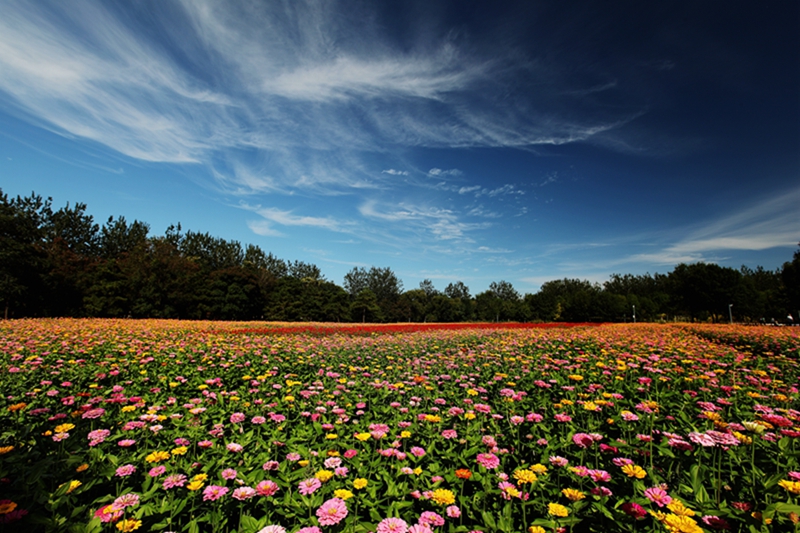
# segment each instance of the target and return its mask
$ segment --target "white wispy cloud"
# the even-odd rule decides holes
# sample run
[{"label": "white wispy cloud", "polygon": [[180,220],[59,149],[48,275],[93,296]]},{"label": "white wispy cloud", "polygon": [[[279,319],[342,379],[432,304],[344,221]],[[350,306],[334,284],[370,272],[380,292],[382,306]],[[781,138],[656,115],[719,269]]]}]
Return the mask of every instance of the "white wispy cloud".
[{"label": "white wispy cloud", "polygon": [[[627,116],[595,117],[578,120],[551,107],[504,98],[503,80],[515,73],[513,58],[483,59],[446,36],[409,50],[393,45],[369,13],[344,12],[339,2],[298,1],[285,6],[277,3],[221,3],[199,0],[150,5],[147,18],[134,6],[79,0],[67,4],[9,0],[0,19],[0,92],[7,94],[4,109],[61,135],[88,139],[135,159],[154,162],[201,164],[233,191],[281,192],[310,189],[316,192],[368,186],[369,168],[347,169],[335,153],[381,152],[387,146],[523,146],[581,141],[629,121]],[[429,176],[457,176],[461,171],[432,168]],[[250,151],[262,154],[254,166]],[[148,24],[162,34],[157,40]]]}]

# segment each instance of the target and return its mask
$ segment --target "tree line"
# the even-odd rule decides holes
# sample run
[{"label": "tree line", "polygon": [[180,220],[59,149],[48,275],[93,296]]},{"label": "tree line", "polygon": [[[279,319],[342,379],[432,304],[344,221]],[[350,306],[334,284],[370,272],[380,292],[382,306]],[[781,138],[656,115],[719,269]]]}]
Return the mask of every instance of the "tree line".
[{"label": "tree line", "polygon": [[790,313],[800,313],[800,249],[776,271],[743,267],[739,270],[706,263],[680,264],[667,274],[614,274],[604,285],[574,278],[545,282],[537,293],[521,295],[508,281],[492,282],[487,290],[473,296],[462,281],[451,282],[440,292],[429,279],[408,291],[390,267],[354,268],[346,274],[341,286],[325,278],[318,266],[301,261],[286,261],[258,247],[182,229],[180,224],[170,226],[163,235],[151,235],[148,223],[111,217],[103,225],[96,223],[82,202],[54,209],[51,199],[35,195],[11,198],[0,190],[0,297],[5,318],[57,316],[359,322],[559,321],[630,321],[674,320],[727,321],[732,314],[737,321],[780,321]]}]

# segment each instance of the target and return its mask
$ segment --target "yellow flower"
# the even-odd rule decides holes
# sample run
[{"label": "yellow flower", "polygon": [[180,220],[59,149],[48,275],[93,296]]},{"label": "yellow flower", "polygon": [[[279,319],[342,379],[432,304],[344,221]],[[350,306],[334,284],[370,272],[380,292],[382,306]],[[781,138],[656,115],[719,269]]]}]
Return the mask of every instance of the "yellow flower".
[{"label": "yellow flower", "polygon": [[338,489],[334,491],[334,496],[343,500],[347,500],[355,495],[350,491],[346,489]]},{"label": "yellow flower", "polygon": [[367,432],[363,432],[355,435],[355,438],[363,443],[371,438],[371,434]]},{"label": "yellow flower", "polygon": [[57,425],[55,429],[55,433],[66,433],[75,428],[75,425],[70,423],[64,423],[66,424]]},{"label": "yellow flower", "polygon": [[583,405],[583,409],[589,411],[598,411],[601,409],[596,403],[589,401],[590,402],[585,402]]},{"label": "yellow flower", "polygon": [[437,415],[434,415],[428,414],[426,415],[425,416],[425,421],[430,422],[439,422],[441,421],[441,417]]},{"label": "yellow flower", "polygon": [[116,524],[116,528],[120,531],[124,533],[135,531],[137,529],[142,526],[142,521],[134,519],[124,519]]},{"label": "yellow flower", "polygon": [[288,395],[284,397],[284,401],[287,402],[294,402],[295,399],[294,396],[290,395]]},{"label": "yellow flower", "polygon": [[521,469],[514,472],[513,477],[517,480],[517,484],[521,485],[529,483],[533,483],[537,481],[537,476],[532,470],[526,469]]},{"label": "yellow flower", "polygon": [[356,478],[353,482],[353,487],[358,490],[362,489],[366,487],[368,483],[368,480],[364,478]]},{"label": "yellow flower", "polygon": [[307,460],[300,460],[299,462],[298,460],[298,465],[305,467],[309,465],[311,461]]},{"label": "yellow flower", "polygon": [[3,446],[5,447],[0,447],[0,455],[3,455],[8,453],[14,450],[14,446]]},{"label": "yellow flower", "polygon": [[694,516],[695,512],[687,507],[679,500],[673,499],[671,503],[666,506],[671,511],[676,515],[681,516]]},{"label": "yellow flower", "polygon": [[699,527],[695,521],[687,516],[680,516],[673,514],[668,514],[662,523],[670,533],[703,533],[703,529]]},{"label": "yellow flower", "polygon": [[208,475],[204,473],[201,473],[194,476],[193,475],[192,481],[200,481],[202,482],[208,479]]},{"label": "yellow flower", "polygon": [[622,472],[629,477],[634,477],[638,479],[643,479],[646,475],[646,471],[642,468],[636,465],[632,464],[627,464],[622,467]]},{"label": "yellow flower", "polygon": [[575,381],[581,381],[584,379],[583,376],[579,375],[570,375],[569,374],[568,379]]},{"label": "yellow flower", "polygon": [[569,514],[569,510],[564,506],[560,504],[554,503],[548,503],[548,513],[553,516],[558,517],[567,517]]},{"label": "yellow flower", "polygon": [[422,468],[420,467],[418,467],[414,469],[413,472],[415,475],[420,475],[422,472]]},{"label": "yellow flower", "polygon": [[528,533],[546,533],[546,531],[543,527],[539,526],[530,526],[528,529]]},{"label": "yellow flower", "polygon": [[80,473],[88,469],[89,467],[89,465],[85,463],[80,465],[76,468],[76,472]]},{"label": "yellow flower", "polygon": [[170,454],[167,452],[161,451],[153,452],[146,456],[145,460],[149,463],[155,463],[166,460],[170,458]]},{"label": "yellow flower", "polygon": [[329,457],[337,457],[340,455],[338,451],[336,450],[329,450],[326,452]]},{"label": "yellow flower", "polygon": [[575,502],[581,500],[585,498],[585,495],[586,494],[576,489],[566,488],[561,491],[563,495],[571,501]]},{"label": "yellow flower", "polygon": [[411,437],[411,432],[406,430],[404,431],[402,431],[399,438],[406,439]]},{"label": "yellow flower", "polygon": [[529,470],[533,471],[535,474],[539,475],[546,474],[548,470],[546,466],[542,464],[536,464],[529,467]]},{"label": "yellow flower", "polygon": [[455,496],[453,492],[447,489],[442,489],[440,488],[433,491],[431,498],[434,502],[440,505],[451,505],[455,503]]},{"label": "yellow flower", "polygon": [[800,494],[800,482],[796,481],[782,480],[777,484],[789,492],[793,494]]},{"label": "yellow flower", "polygon": [[470,396],[476,396],[478,395],[478,391],[474,389],[469,389],[465,392]]},{"label": "yellow flower", "polygon": [[134,405],[126,405],[128,406],[123,406],[121,410],[124,413],[135,411],[137,407]]},{"label": "yellow flower", "polygon": [[474,413],[468,412],[464,414],[464,417],[468,420],[472,420],[476,418],[476,416]]},{"label": "yellow flower", "polygon": [[330,434],[326,434],[325,438],[328,440],[334,440],[338,438],[338,435],[334,433],[328,433]]},{"label": "yellow flower", "polygon": [[67,493],[71,493],[83,484],[79,481],[75,480],[71,481],[70,481]]},{"label": "yellow flower", "polygon": [[198,480],[196,481],[191,481],[188,485],[187,483],[186,488],[190,491],[196,491],[203,487],[204,483],[203,481]]},{"label": "yellow flower", "polygon": [[334,475],[334,473],[328,470],[319,470],[315,475],[315,477],[319,480],[324,483],[331,479]]},{"label": "yellow flower", "polygon": [[182,455],[186,454],[188,450],[187,447],[183,446],[179,446],[171,451],[172,456],[178,455]]}]

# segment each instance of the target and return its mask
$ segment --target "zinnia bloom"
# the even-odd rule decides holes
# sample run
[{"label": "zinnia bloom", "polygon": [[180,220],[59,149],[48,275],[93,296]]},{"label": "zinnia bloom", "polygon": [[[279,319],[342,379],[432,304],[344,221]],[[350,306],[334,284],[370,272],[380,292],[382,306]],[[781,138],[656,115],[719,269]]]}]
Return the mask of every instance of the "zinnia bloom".
[{"label": "zinnia bloom", "polygon": [[433,491],[431,498],[434,502],[440,505],[452,505],[455,501],[455,497],[453,492],[449,490],[440,488]]},{"label": "zinnia bloom", "polygon": [[277,492],[279,488],[277,484],[270,480],[265,480],[257,483],[256,490],[257,494],[263,497],[268,497],[273,495]]},{"label": "zinnia bloom", "polygon": [[325,502],[317,509],[316,514],[319,520],[320,525],[324,526],[337,524],[349,514],[344,500],[335,497],[330,499]]},{"label": "zinnia bloom", "polygon": [[310,478],[300,482],[298,487],[300,494],[305,496],[311,494],[321,487],[322,483],[319,479],[315,478]]},{"label": "zinnia bloom", "polygon": [[225,496],[230,490],[226,487],[219,486],[213,485],[209,485],[203,492],[203,501],[215,501]]},{"label": "zinnia bloom", "polygon": [[477,462],[482,466],[488,469],[495,469],[500,466],[500,461],[498,457],[492,453],[482,453],[477,455]]},{"label": "zinnia bloom", "polygon": [[377,525],[376,532],[379,533],[407,533],[408,529],[408,524],[403,520],[399,518],[390,517],[383,520]]},{"label": "zinnia bloom", "polygon": [[548,513],[553,516],[558,517],[567,517],[569,514],[569,510],[564,506],[560,504],[554,503],[548,503]]},{"label": "zinnia bloom", "polygon": [[575,502],[581,500],[585,498],[585,494],[579,490],[570,488],[566,488],[561,491],[564,496],[571,501]]},{"label": "zinnia bloom", "polygon": [[124,533],[135,531],[137,529],[142,526],[142,521],[134,519],[125,519],[117,523],[116,528],[120,531]]},{"label": "zinnia bloom", "polygon": [[672,499],[665,490],[659,487],[653,487],[645,490],[644,494],[651,502],[655,503],[659,507],[663,507],[668,504],[672,501]]},{"label": "zinnia bloom", "polygon": [[622,467],[622,472],[629,477],[634,477],[638,479],[643,479],[646,475],[646,471],[642,468],[636,465],[632,464],[627,464]]}]

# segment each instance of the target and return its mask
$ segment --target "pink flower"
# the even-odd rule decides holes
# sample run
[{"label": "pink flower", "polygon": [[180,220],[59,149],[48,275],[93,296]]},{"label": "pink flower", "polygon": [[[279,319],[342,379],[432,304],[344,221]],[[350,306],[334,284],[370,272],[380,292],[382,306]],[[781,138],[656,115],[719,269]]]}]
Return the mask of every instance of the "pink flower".
[{"label": "pink flower", "polygon": [[358,451],[354,449],[349,449],[343,453],[344,457],[348,459],[355,457],[358,453]]},{"label": "pink flower", "polygon": [[231,452],[236,453],[240,452],[243,450],[243,446],[239,444],[235,443],[230,443],[226,445],[226,449]]},{"label": "pink flower", "polygon": [[227,468],[222,471],[221,476],[223,479],[227,480],[231,480],[236,478],[238,474],[236,470],[231,468]]},{"label": "pink flower", "polygon": [[322,531],[319,527],[315,526],[310,526],[312,527],[307,527],[299,529],[296,533],[322,533]]},{"label": "pink flower", "polygon": [[344,500],[337,498],[331,498],[325,502],[317,509],[316,514],[319,520],[319,524],[323,526],[332,525],[336,525],[348,515],[348,511]]},{"label": "pink flower", "polygon": [[101,417],[105,413],[105,409],[101,408],[94,408],[96,409],[91,409],[83,413],[82,418],[85,419],[95,419]]},{"label": "pink flower", "polygon": [[572,439],[575,445],[579,447],[584,449],[590,447],[594,442],[590,435],[583,433],[577,433],[573,435]]},{"label": "pink flower", "polygon": [[131,464],[126,464],[116,469],[116,477],[126,477],[132,475],[136,471],[136,467]]},{"label": "pink flower", "polygon": [[165,478],[165,479],[162,483],[163,489],[170,489],[176,487],[183,487],[187,480],[187,477],[183,474],[171,474]]},{"label": "pink flower", "polygon": [[420,524],[422,523],[413,525],[409,528],[407,533],[433,533],[433,530],[426,524]]},{"label": "pink flower", "polygon": [[203,494],[203,501],[214,501],[218,500],[226,495],[230,490],[226,487],[218,486],[214,485],[210,485],[204,489]]},{"label": "pink flower", "polygon": [[438,514],[434,512],[429,511],[425,511],[420,515],[419,522],[420,524],[424,524],[430,526],[440,526],[444,525],[445,521],[443,517]]},{"label": "pink flower", "polygon": [[114,522],[121,518],[124,514],[122,510],[115,510],[112,503],[107,505],[102,507],[95,511],[94,516],[99,519],[104,523]]},{"label": "pink flower", "polygon": [[277,525],[269,525],[265,527],[258,531],[258,533],[286,533],[286,529],[281,526]]},{"label": "pink flower", "polygon": [[118,446],[123,447],[128,447],[132,446],[136,444],[136,441],[132,439],[123,439],[117,442]]},{"label": "pink flower", "polygon": [[446,513],[448,517],[453,518],[457,518],[461,516],[461,512],[459,507],[455,505],[451,505],[446,508]]},{"label": "pink flower", "polygon": [[232,497],[237,500],[242,501],[249,499],[253,497],[257,494],[256,490],[250,487],[245,486],[237,488],[233,491]]},{"label": "pink flower", "polygon": [[651,501],[660,507],[663,507],[671,503],[672,499],[665,490],[659,487],[653,487],[645,490],[644,495]]},{"label": "pink flower", "polygon": [[251,423],[258,425],[264,424],[266,422],[266,418],[262,416],[258,415],[256,416],[255,416],[251,419]]},{"label": "pink flower", "polygon": [[447,439],[451,439],[459,437],[456,431],[457,430],[449,429],[448,430],[444,430],[441,434],[443,438]]},{"label": "pink flower", "polygon": [[256,490],[257,494],[264,497],[268,497],[274,495],[279,489],[278,485],[274,482],[270,480],[265,480],[257,483]]},{"label": "pink flower", "polygon": [[307,495],[311,494],[321,487],[322,484],[320,480],[316,478],[310,478],[300,482],[298,487],[301,495]]},{"label": "pink flower", "polygon": [[147,474],[151,477],[157,477],[165,473],[166,469],[167,468],[163,465],[159,465],[151,469]]},{"label": "pink flower", "polygon": [[133,507],[139,504],[139,496],[134,493],[128,493],[116,498],[112,504],[112,509],[116,510],[120,510],[124,509],[128,507]]},{"label": "pink flower", "polygon": [[408,533],[408,525],[403,519],[391,517],[383,520],[377,525],[376,533]]},{"label": "pink flower", "polygon": [[423,448],[414,446],[409,450],[411,454],[415,456],[416,457],[423,457],[426,453],[424,449]]},{"label": "pink flower", "polygon": [[482,466],[488,469],[496,469],[500,464],[499,458],[495,455],[491,453],[482,453],[477,455],[477,462]]},{"label": "pink flower", "polygon": [[230,417],[230,422],[233,423],[239,423],[243,422],[246,418],[245,414],[238,412],[234,412]]}]

